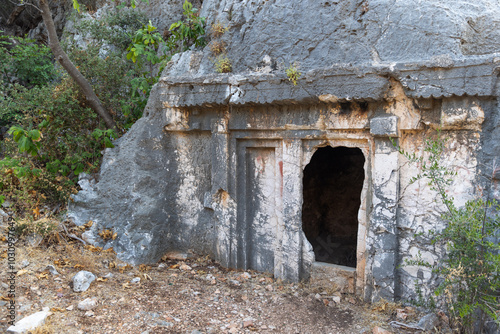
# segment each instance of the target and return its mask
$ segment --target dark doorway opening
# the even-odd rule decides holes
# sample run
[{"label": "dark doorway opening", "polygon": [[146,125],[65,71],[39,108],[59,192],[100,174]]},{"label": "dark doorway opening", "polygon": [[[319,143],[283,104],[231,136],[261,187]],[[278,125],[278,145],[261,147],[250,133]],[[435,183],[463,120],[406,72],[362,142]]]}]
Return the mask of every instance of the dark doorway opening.
[{"label": "dark doorway opening", "polygon": [[358,148],[337,147],[333,148],[329,146],[317,149],[310,162],[304,169],[303,184],[303,205],[302,214],[303,230],[314,251],[316,261],[324,262],[352,267],[356,267],[356,256],[358,225],[358,213],[361,202],[361,194],[364,178],[364,157],[362,151]]}]

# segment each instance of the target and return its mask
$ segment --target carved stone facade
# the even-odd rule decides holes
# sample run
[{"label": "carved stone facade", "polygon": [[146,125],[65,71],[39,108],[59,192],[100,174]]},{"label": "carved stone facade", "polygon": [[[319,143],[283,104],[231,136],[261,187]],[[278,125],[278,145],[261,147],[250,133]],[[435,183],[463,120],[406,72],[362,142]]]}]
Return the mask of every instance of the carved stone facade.
[{"label": "carved stone facade", "polygon": [[[155,88],[143,118],[105,156],[99,183],[82,179],[82,191],[74,197],[71,214],[79,225],[91,219],[96,223],[86,237],[99,243],[97,232],[103,228],[114,228],[120,237],[101,245],[114,248],[122,259],[135,263],[157,261],[166,251],[187,249],[212,254],[223,266],[269,272],[275,276],[292,282],[312,277],[322,284],[335,284],[341,289],[354,292],[367,300],[409,298],[415,295],[414,283],[419,280],[431,286],[436,283],[433,274],[414,267],[399,267],[403,262],[419,252],[431,262],[443,253],[428,240],[416,238],[415,233],[444,227],[439,219],[441,204],[424,180],[411,184],[410,179],[418,174],[420,168],[409,163],[395,148],[390,138],[407,151],[422,155],[424,139],[433,135],[438,127],[449,138],[443,163],[458,173],[449,189],[459,204],[479,194],[477,190],[490,191],[489,185],[479,182],[480,161],[487,162],[493,154],[485,155],[481,147],[491,145],[495,136],[483,133],[485,117],[496,123],[496,61],[485,57],[476,60],[439,68],[418,64],[400,64],[389,67],[341,68],[309,71],[300,85],[293,86],[284,75],[274,74],[234,75],[212,75],[197,77],[164,77]],[[339,246],[342,236],[355,234],[351,257],[354,261],[350,266],[314,262],[319,255],[318,245],[344,252],[352,246]],[[348,211],[350,200],[328,213],[328,201],[339,201],[345,196],[356,200],[353,217],[354,226],[345,227],[342,219],[332,227],[325,224]],[[319,163],[315,171],[319,174],[311,190],[305,190],[304,171],[319,151],[338,155]],[[358,193],[351,193],[350,175],[337,182],[334,174],[348,173],[350,169],[358,169]],[[318,224],[305,230],[323,229],[330,239],[319,239],[317,231],[306,236],[304,226]],[[311,196],[307,206],[319,206],[304,214],[304,196]],[[187,53],[190,66],[196,66],[197,53]],[[329,186],[344,189],[337,195],[328,195]],[[327,168],[319,168],[327,163],[333,163],[331,180]],[[318,196],[308,195],[319,191],[326,193]],[[345,167],[335,165],[341,158]]]},{"label": "carved stone facade", "polygon": [[[392,141],[410,153],[422,156],[425,138],[434,136],[438,127],[448,139],[442,163],[457,173],[449,189],[458,206],[475,197],[500,198],[500,172],[494,167],[500,156],[499,70],[500,61],[499,8],[497,0],[479,0],[472,2],[417,0],[312,1],[302,0],[203,0],[200,15],[207,18],[207,27],[219,21],[228,30],[218,39],[225,43],[234,74],[215,74],[210,44],[201,51],[192,50],[175,55],[153,90],[143,117],[105,153],[99,177],[81,179],[82,190],[74,198],[69,210],[78,225],[93,219],[95,223],[85,238],[104,247],[114,247],[121,259],[134,263],[156,262],[167,251],[188,250],[212,255],[225,266],[271,272],[275,277],[293,281],[310,278],[317,284],[324,284],[361,295],[367,300],[416,298],[416,281],[428,296],[438,281],[430,270],[400,265],[417,254],[432,263],[445,251],[418,233],[445,227],[440,219],[442,204],[425,180],[409,182],[421,170],[396,151]],[[286,77],[286,68],[297,61],[302,74],[295,87]],[[117,232],[118,238],[104,243],[97,234],[106,227]],[[155,22],[168,22],[161,7]]]}]

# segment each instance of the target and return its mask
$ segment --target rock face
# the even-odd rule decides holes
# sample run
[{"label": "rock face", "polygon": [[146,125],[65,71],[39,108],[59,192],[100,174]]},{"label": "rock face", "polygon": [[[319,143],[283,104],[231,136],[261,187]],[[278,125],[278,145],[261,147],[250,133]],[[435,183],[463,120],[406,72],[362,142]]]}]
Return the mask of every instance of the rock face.
[{"label": "rock face", "polygon": [[500,48],[500,9],[496,0],[480,0],[472,2],[440,1],[353,0],[343,1],[297,1],[275,0],[270,1],[248,0],[238,1],[230,0],[216,1],[204,0],[201,15],[207,17],[209,23],[220,21],[230,27],[226,38],[233,67],[237,72],[255,69],[264,56],[268,55],[279,64],[283,63],[285,67],[294,62],[299,62],[302,71],[345,64],[412,62],[432,59],[436,64],[445,65],[454,59],[465,56],[482,55],[498,52]]},{"label": "rock face", "polygon": [[[391,138],[407,152],[422,154],[424,139],[440,127],[449,140],[441,163],[458,173],[449,189],[459,206],[475,196],[476,187],[500,199],[497,175],[492,184],[481,181],[479,176],[492,171],[484,167],[500,156],[497,69],[500,62],[498,30],[498,6],[487,0],[466,4],[453,1],[375,1],[204,1],[201,13],[211,22],[221,22],[230,28],[224,36],[235,73],[215,75],[210,52],[192,50],[175,56],[154,88],[143,117],[105,153],[99,178],[81,178],[82,189],[70,204],[70,215],[79,226],[91,220],[95,223],[86,238],[105,247],[114,247],[121,259],[134,263],[155,262],[165,253],[193,251],[211,254],[225,266],[265,271],[294,282],[321,271],[321,282],[332,282],[371,300],[415,297],[415,279],[424,282],[424,295],[437,283],[432,272],[413,267],[399,267],[401,263],[419,253],[432,264],[444,251],[414,233],[444,227],[439,219],[443,206],[425,180],[409,183],[420,170],[407,162],[391,144]],[[296,86],[286,78],[285,67],[297,60],[303,73]],[[328,201],[344,198],[360,198],[357,208],[329,205]],[[119,234],[116,240],[101,241],[97,232],[108,228]],[[329,253],[330,268],[313,262],[320,252]],[[310,181],[304,180],[306,166],[320,161]],[[339,174],[352,170],[362,172],[336,180],[329,170]],[[341,249],[349,261],[335,264]],[[327,194],[330,188],[341,188],[337,194]],[[343,270],[342,263],[352,263],[352,267]]]},{"label": "rock face", "polygon": [[421,328],[425,331],[431,331],[440,326],[440,321],[436,314],[432,313],[430,313],[420,319],[417,325],[417,326]]},{"label": "rock face", "polygon": [[[20,5],[15,1],[3,1],[0,4],[0,31],[3,31],[3,34],[21,37],[26,36],[39,42],[47,43],[47,32],[42,20],[39,10],[35,7],[27,5]],[[51,1],[49,3],[58,36],[61,36],[66,22],[67,16],[72,12],[72,2],[66,1]],[[83,5],[86,1],[81,2]]]}]

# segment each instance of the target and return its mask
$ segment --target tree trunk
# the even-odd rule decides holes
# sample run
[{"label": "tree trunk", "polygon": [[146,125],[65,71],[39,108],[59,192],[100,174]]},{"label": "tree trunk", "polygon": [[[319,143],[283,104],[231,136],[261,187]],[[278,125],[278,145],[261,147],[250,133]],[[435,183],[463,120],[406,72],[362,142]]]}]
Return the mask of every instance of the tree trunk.
[{"label": "tree trunk", "polygon": [[83,75],[79,71],[70,60],[65,52],[61,48],[57,35],[51,12],[48,4],[48,0],[39,0],[40,8],[42,12],[42,17],[48,33],[49,46],[56,59],[81,89],[85,96],[87,101],[92,109],[104,120],[108,128],[116,129],[116,124],[111,116],[104,108],[95,93],[92,87]]}]

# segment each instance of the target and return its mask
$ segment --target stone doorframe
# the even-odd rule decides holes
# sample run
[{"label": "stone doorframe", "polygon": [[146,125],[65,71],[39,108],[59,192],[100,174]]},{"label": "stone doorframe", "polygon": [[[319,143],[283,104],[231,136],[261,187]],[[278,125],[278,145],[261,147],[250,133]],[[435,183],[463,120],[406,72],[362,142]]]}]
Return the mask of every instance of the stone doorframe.
[{"label": "stone doorframe", "polygon": [[[357,294],[369,300],[376,296],[390,297],[394,295],[394,282],[397,250],[396,225],[396,210],[398,194],[398,154],[387,136],[397,136],[397,116],[385,116],[371,119],[372,130],[369,134],[366,130],[304,130],[262,131],[228,130],[227,119],[222,117],[212,122],[212,193],[206,195],[207,206],[214,209],[217,220],[217,255],[223,266],[245,269],[249,268],[272,272],[275,277],[290,281],[298,281],[308,278],[314,258],[314,252],[302,229],[303,171],[317,149],[328,145],[334,147],[342,146],[361,149],[365,158],[364,167],[365,174],[358,217],[357,259],[355,285]],[[260,152],[268,152],[273,170],[271,174],[277,176],[272,182],[268,180],[267,191],[275,191],[274,214],[268,212],[266,217],[274,221],[270,229],[272,244],[273,259],[267,260],[269,267],[249,264],[254,258],[260,256],[251,252],[262,246],[254,244],[257,240],[249,235],[252,223],[248,212],[253,200],[247,193],[248,180],[252,178],[248,171],[249,157]]]},{"label": "stone doorframe", "polygon": [[[363,167],[364,175],[362,190],[360,195],[361,199],[361,203],[358,212],[358,230],[356,248],[356,263],[353,286],[348,290],[361,296],[363,295],[365,284],[367,245],[366,246],[367,234],[367,228],[369,220],[369,205],[366,204],[371,202],[371,155],[373,143],[372,138],[356,139],[337,138],[333,137],[325,140],[317,139],[309,139],[303,140],[303,157],[301,163],[303,172],[304,168],[309,164],[315,152],[321,147],[330,146],[333,148],[341,146],[351,148],[359,148],[365,159]],[[352,276],[352,271],[343,266],[337,265],[327,264],[328,267],[332,268],[331,272],[335,274],[340,273],[343,277],[348,277]],[[304,179],[302,173],[300,179]],[[301,196],[303,192],[301,188]]]}]

